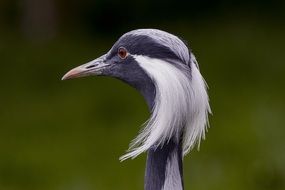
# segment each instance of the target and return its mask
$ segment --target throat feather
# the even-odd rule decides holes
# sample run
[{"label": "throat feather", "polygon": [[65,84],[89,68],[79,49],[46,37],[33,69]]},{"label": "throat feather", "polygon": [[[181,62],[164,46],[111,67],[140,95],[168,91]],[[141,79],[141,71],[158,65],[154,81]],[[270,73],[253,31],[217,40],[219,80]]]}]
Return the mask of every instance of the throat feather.
[{"label": "throat feather", "polygon": [[132,55],[138,63],[141,68],[145,71],[154,83],[156,91],[154,105],[152,109],[152,113],[150,119],[146,122],[145,126],[137,137],[132,142],[128,153],[120,158],[122,160],[135,157],[153,147],[157,147],[162,146],[172,139],[177,143],[179,142],[181,135],[183,139],[183,152],[188,152],[203,135],[205,131],[207,120],[207,116],[209,109],[208,98],[204,81],[198,69],[195,64],[191,62],[190,66],[179,62],[172,62],[140,55]]}]

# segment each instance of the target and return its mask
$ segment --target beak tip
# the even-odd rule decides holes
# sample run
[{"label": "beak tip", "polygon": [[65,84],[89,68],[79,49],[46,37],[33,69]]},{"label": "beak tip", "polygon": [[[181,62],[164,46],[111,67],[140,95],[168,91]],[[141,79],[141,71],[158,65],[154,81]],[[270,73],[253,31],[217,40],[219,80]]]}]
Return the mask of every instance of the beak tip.
[{"label": "beak tip", "polygon": [[62,80],[68,80],[68,79],[80,77],[81,73],[82,75],[82,70],[79,69],[81,68],[75,68],[71,70],[66,73],[61,79]]},{"label": "beak tip", "polygon": [[62,82],[63,80],[67,80],[69,78],[65,75],[61,78]]},{"label": "beak tip", "polygon": [[67,73],[61,78],[62,82],[63,80],[67,80],[71,78],[71,77],[69,73]]}]

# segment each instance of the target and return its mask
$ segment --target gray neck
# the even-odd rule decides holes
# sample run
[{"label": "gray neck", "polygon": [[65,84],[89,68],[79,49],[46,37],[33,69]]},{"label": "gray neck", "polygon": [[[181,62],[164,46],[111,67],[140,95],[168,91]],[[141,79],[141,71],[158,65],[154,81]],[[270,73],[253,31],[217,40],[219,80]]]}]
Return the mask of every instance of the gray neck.
[{"label": "gray neck", "polygon": [[[181,139],[178,143],[174,138],[162,147],[151,147],[148,151],[146,167],[145,176],[145,183],[144,190],[184,190],[183,183],[183,176],[182,153],[182,144]],[[146,93],[142,93],[148,105],[151,111],[154,104],[155,90],[153,89]]]},{"label": "gray neck", "polygon": [[183,190],[183,180],[182,157],[182,152],[181,143],[176,143],[171,139],[167,145],[166,143],[163,147],[151,148],[148,152],[146,169],[145,178],[145,190]]}]

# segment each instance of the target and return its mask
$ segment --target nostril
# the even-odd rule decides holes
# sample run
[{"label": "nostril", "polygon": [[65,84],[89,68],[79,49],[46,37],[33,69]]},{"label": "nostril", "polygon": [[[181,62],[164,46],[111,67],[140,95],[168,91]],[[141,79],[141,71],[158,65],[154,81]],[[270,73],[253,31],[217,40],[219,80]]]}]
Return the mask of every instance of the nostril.
[{"label": "nostril", "polygon": [[87,66],[86,69],[88,69],[98,66],[98,64],[94,64]]}]

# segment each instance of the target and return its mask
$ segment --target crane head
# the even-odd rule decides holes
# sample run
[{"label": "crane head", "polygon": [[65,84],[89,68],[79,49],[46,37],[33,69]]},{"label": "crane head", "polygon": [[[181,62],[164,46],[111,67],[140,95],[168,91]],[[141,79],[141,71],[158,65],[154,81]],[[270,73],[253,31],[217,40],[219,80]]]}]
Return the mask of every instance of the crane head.
[{"label": "crane head", "polygon": [[62,80],[94,75],[108,76],[120,79],[139,90],[146,100],[151,110],[152,114],[145,127],[131,145],[128,153],[120,158],[123,160],[129,158],[133,158],[152,147],[158,147],[168,142],[170,138],[183,141],[183,148],[184,154],[188,153],[190,149],[204,137],[207,125],[208,117],[210,110],[206,88],[206,85],[200,73],[196,59],[183,41],[176,36],[160,30],[154,29],[139,29],[128,32],[121,37],[119,39],[107,53],[94,60],[73,69],[68,72],[63,76]]}]

